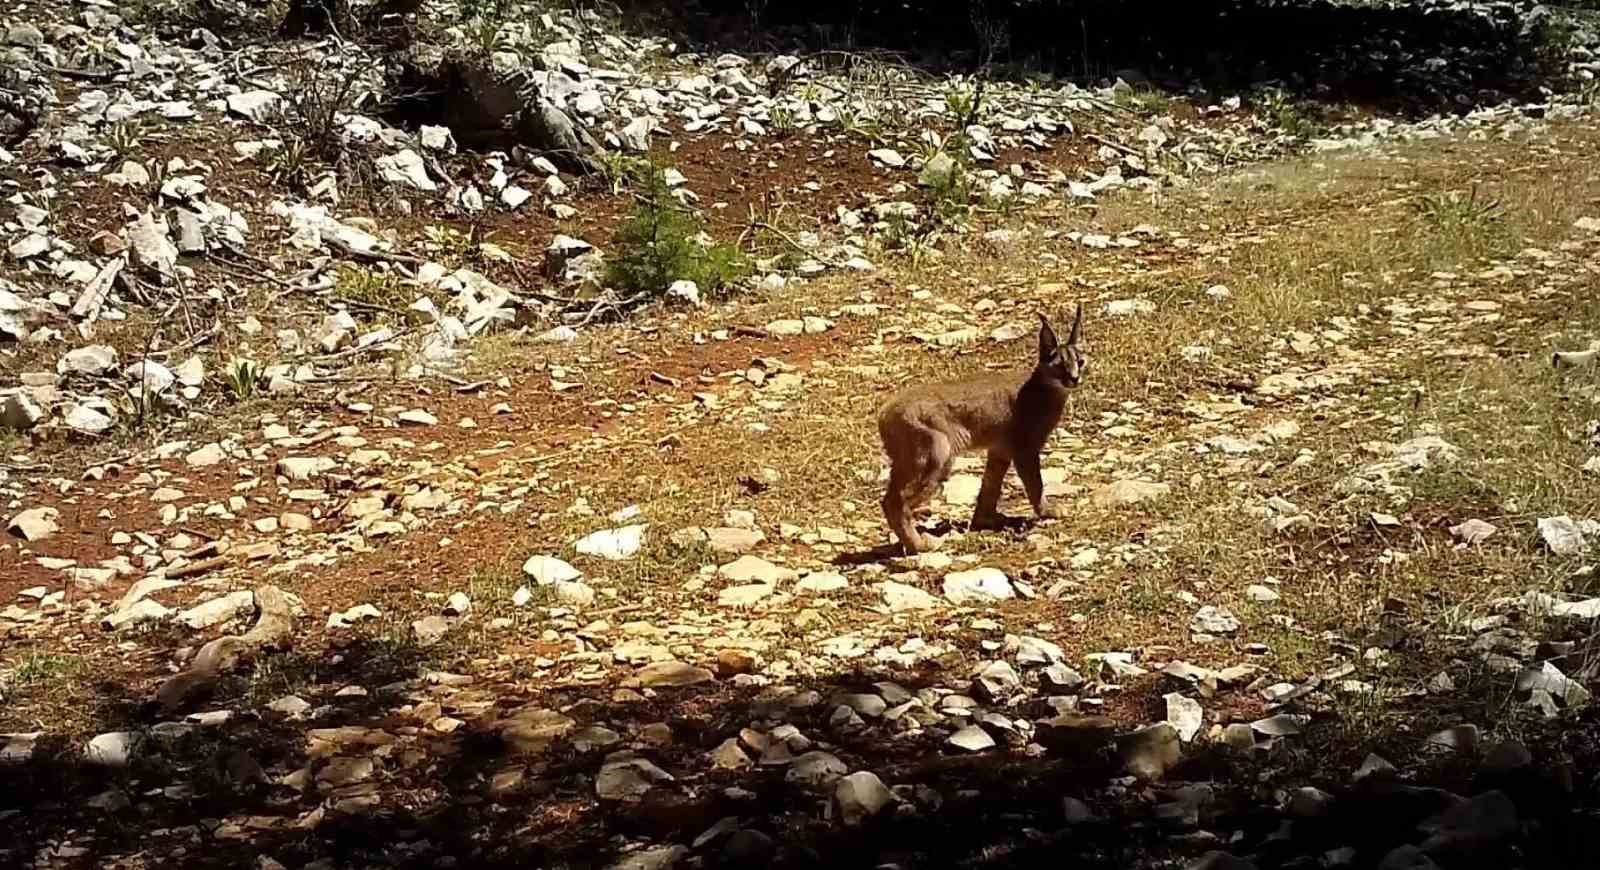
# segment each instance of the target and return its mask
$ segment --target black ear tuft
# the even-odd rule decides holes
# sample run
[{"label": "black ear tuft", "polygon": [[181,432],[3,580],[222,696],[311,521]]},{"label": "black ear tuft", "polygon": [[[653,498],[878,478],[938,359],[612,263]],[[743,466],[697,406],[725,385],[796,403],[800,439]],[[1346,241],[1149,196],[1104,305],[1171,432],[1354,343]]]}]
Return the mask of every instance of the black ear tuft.
[{"label": "black ear tuft", "polygon": [[1070,330],[1067,345],[1075,347],[1080,343],[1083,314],[1083,306],[1081,301],[1077,303],[1075,316],[1072,326]]},{"label": "black ear tuft", "polygon": [[1059,352],[1059,342],[1055,333],[1047,318],[1041,313],[1039,317],[1041,321],[1041,326],[1039,336],[1039,356],[1041,363],[1047,362]]}]

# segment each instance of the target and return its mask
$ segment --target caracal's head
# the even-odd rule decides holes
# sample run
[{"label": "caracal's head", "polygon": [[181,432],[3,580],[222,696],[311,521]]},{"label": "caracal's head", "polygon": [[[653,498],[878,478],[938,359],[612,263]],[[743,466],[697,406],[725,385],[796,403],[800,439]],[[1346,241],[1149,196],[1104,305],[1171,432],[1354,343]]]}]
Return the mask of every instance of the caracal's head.
[{"label": "caracal's head", "polygon": [[1067,388],[1078,387],[1087,373],[1088,359],[1080,347],[1083,307],[1080,301],[1077,306],[1074,320],[1065,345],[1060,343],[1052,326],[1044,315],[1040,314],[1041,326],[1039,337],[1039,357],[1036,371],[1048,381],[1058,383]]}]

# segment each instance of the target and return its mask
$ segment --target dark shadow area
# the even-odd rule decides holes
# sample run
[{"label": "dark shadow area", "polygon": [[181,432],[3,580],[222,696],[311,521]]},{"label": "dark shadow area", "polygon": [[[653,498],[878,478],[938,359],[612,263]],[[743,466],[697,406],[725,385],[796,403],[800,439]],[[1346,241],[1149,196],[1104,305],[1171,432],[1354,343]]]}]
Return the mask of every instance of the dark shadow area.
[{"label": "dark shadow area", "polygon": [[695,0],[666,4],[624,0],[629,18],[664,27],[712,50],[836,52],[835,60],[876,50],[892,51],[908,62],[935,71],[968,72],[987,67],[992,74],[1050,74],[1089,84],[1122,76],[1133,84],[1149,83],[1180,88],[1198,84],[1213,92],[1234,93],[1270,82],[1307,97],[1345,101],[1397,112],[1459,111],[1510,97],[1536,97],[1539,83],[1557,68],[1550,38],[1558,27],[1531,2],[1484,4],[1436,2],[1373,4],[1326,0],[1186,0],[1182,2],[1135,2],[1131,0],[835,0],[805,4],[742,0]]},{"label": "dark shadow area", "polygon": [[[1038,693],[1015,705],[981,705],[1035,723],[1031,742],[990,727],[998,747],[974,755],[953,751],[936,729],[909,734],[882,715],[842,728],[836,701],[847,693],[880,692],[889,675],[861,670],[798,683],[786,694],[724,681],[642,693],[605,687],[527,693],[474,680],[453,691],[431,666],[443,651],[361,642],[318,657],[288,652],[256,666],[275,670],[314,706],[303,719],[285,719],[248,695],[250,681],[232,682],[203,710],[242,710],[220,724],[154,720],[124,687],[102,683],[96,716],[104,730],[127,729],[141,735],[127,767],[86,764],[82,746],[41,742],[27,763],[0,766],[1,866],[105,867],[111,856],[137,855],[146,867],[251,868],[262,855],[286,867],[609,867],[638,842],[680,851],[677,867],[1179,867],[1219,848],[1251,857],[1257,868],[1323,867],[1326,853],[1347,849],[1345,867],[1375,867],[1395,845],[1419,842],[1418,825],[1493,789],[1515,805],[1514,827],[1494,837],[1446,842],[1429,852],[1440,868],[1584,868],[1600,863],[1600,720],[1594,709],[1528,731],[1533,762],[1497,771],[1478,757],[1490,747],[1420,759],[1417,744],[1441,724],[1487,714],[1499,698],[1428,696],[1412,699],[1381,729],[1313,713],[1302,734],[1245,751],[1198,743],[1153,786],[1126,779],[1113,734],[1160,717],[1161,695],[1175,687],[1154,676],[1132,682],[1106,704],[1107,718],[1057,713]],[[844,771],[871,770],[896,792],[896,803],[856,828],[840,823],[828,806],[835,786],[794,781],[795,759],[815,749],[832,754]],[[596,800],[608,753],[630,750],[673,778],[627,776],[629,800]],[[1326,790],[1331,802],[1315,810],[1284,810],[1282,789],[1306,785]],[[1381,753],[1405,771],[1351,782],[1351,773],[1369,751]],[[743,740],[751,765],[724,771],[710,760],[730,740]],[[750,743],[773,737],[791,725],[802,738],[764,762]],[[411,712],[428,702],[464,723],[447,734]],[[929,669],[920,680],[896,675],[905,690],[960,681],[957,674]]]}]

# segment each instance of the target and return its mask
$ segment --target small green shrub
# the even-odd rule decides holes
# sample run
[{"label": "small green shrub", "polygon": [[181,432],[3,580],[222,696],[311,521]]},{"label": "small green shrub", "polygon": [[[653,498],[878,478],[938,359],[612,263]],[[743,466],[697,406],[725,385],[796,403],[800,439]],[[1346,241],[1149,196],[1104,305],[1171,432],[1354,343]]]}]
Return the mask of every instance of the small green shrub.
[{"label": "small green shrub", "polygon": [[228,393],[235,401],[244,402],[251,400],[256,396],[258,383],[261,373],[260,367],[253,360],[237,358],[229,363],[224,373],[225,383]]},{"label": "small green shrub", "polygon": [[109,129],[105,143],[113,152],[117,159],[124,160],[136,155],[141,149],[142,140],[140,127],[136,122],[129,121],[116,124]]},{"label": "small green shrub", "polygon": [[738,249],[728,244],[702,245],[698,240],[704,229],[702,218],[674,199],[662,169],[651,164],[635,192],[638,202],[631,217],[618,228],[614,241],[614,252],[607,262],[605,280],[609,286],[628,293],[661,294],[675,281],[692,280],[704,294],[718,293],[749,273],[751,267]]},{"label": "small green shrub", "polygon": [[344,264],[338,271],[333,294],[340,299],[373,307],[390,309],[402,308],[412,300],[413,294],[394,273],[372,269],[356,265]]},{"label": "small green shrub", "polygon": [[1299,139],[1307,139],[1317,135],[1322,131],[1323,125],[1313,109],[1287,92],[1279,88],[1268,88],[1259,93],[1256,100],[1262,116],[1270,127],[1281,130],[1289,136]]},{"label": "small green shrub", "polygon": [[1456,191],[1434,194],[1424,194],[1418,197],[1415,207],[1421,216],[1440,230],[1447,232],[1480,232],[1499,221],[1503,214],[1500,202],[1495,199],[1480,196],[1475,186],[1464,198]]},{"label": "small green shrub", "polygon": [[781,138],[791,135],[799,128],[793,113],[788,109],[780,105],[774,105],[769,111],[768,119],[770,128],[774,134]]},{"label": "small green shrub", "polygon": [[637,189],[648,180],[653,171],[659,171],[647,158],[629,155],[618,152],[607,152],[599,157],[597,163],[599,173],[605,180],[612,195],[619,195],[627,190]]},{"label": "small green shrub", "polygon": [[307,181],[311,164],[311,156],[310,149],[306,142],[298,137],[290,136],[284,140],[283,145],[272,152],[268,164],[268,170],[275,183],[282,183],[297,187],[303,186]]}]

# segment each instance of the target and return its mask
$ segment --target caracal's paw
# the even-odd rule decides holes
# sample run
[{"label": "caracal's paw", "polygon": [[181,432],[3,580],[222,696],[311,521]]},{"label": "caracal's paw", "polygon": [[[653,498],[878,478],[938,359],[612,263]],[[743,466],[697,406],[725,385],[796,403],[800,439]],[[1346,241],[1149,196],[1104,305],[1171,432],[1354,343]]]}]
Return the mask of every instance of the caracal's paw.
[{"label": "caracal's paw", "polygon": [[1005,528],[1007,520],[1005,516],[997,512],[989,513],[975,513],[969,526],[972,531],[982,531],[999,530]]}]

